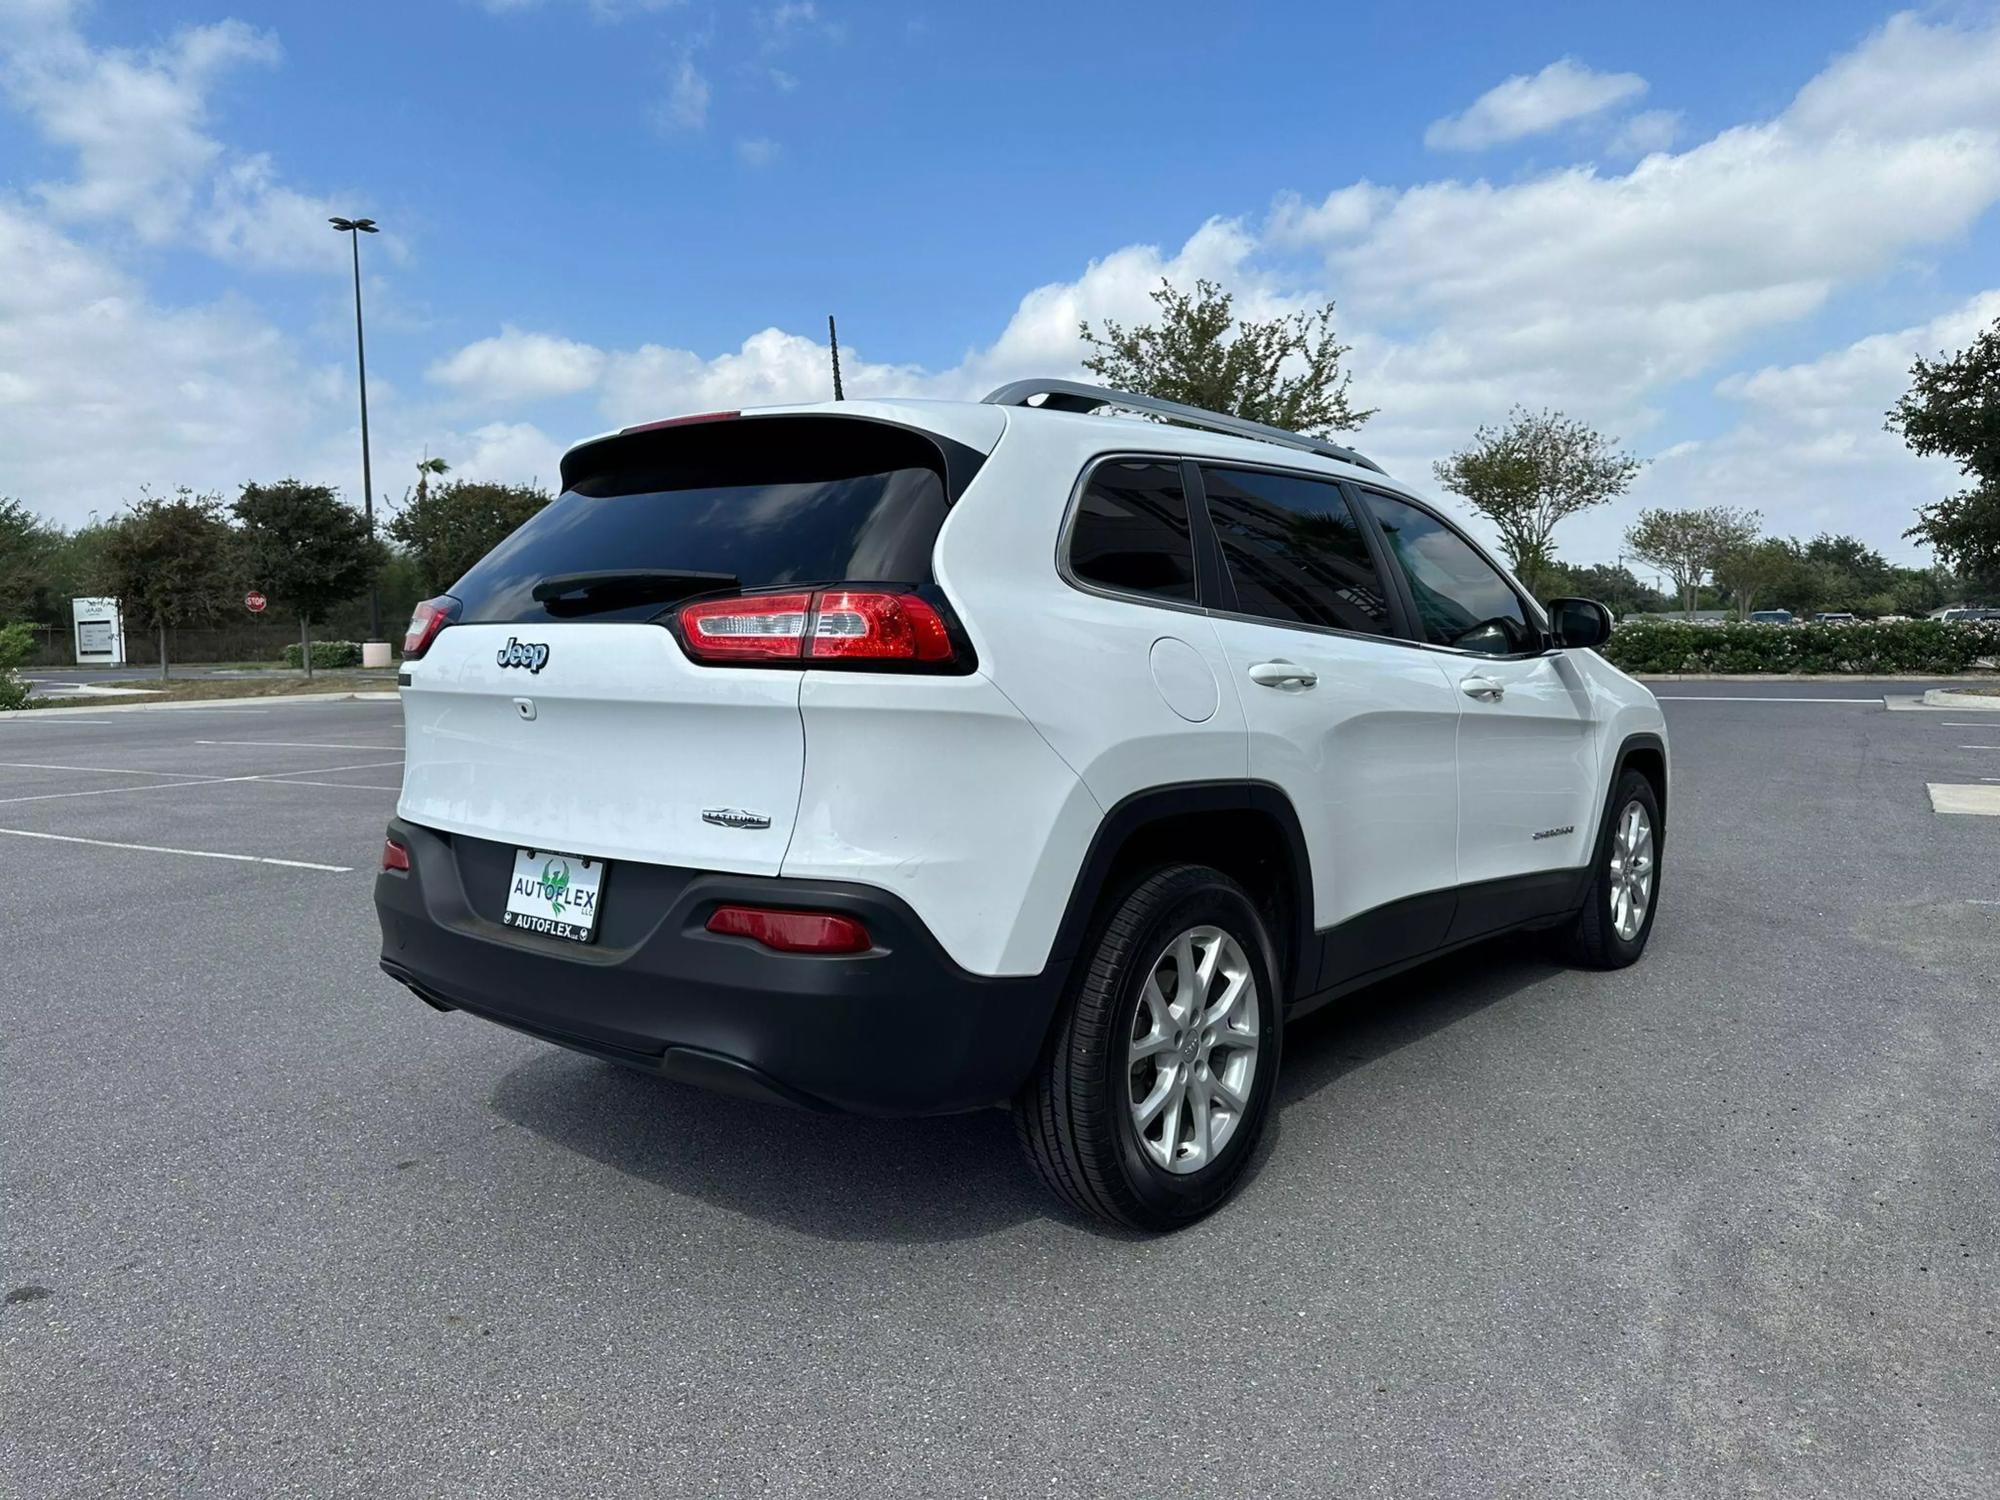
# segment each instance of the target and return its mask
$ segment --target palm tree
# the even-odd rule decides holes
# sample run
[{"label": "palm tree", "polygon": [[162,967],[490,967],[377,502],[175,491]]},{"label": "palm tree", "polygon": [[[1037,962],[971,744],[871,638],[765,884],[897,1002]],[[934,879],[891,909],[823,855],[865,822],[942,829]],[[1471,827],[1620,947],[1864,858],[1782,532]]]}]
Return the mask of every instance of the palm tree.
[{"label": "palm tree", "polygon": [[416,504],[422,504],[427,497],[429,481],[434,476],[442,476],[450,471],[450,467],[446,461],[439,457],[426,456],[417,463],[419,477],[415,492]]}]

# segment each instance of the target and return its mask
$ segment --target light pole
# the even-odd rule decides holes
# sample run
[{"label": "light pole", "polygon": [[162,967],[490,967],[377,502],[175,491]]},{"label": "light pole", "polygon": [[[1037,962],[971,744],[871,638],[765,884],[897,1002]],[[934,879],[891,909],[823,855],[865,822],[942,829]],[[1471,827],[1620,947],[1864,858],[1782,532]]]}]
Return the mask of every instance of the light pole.
[{"label": "light pole", "polygon": [[[364,485],[364,514],[371,545],[374,537],[372,482],[370,463],[361,290],[358,249],[358,233],[378,233],[378,227],[371,218],[352,219],[333,217],[329,221],[336,231],[348,233],[352,250],[357,344],[357,358]],[[378,587],[371,578],[370,593],[370,643],[380,642],[382,637]]]}]

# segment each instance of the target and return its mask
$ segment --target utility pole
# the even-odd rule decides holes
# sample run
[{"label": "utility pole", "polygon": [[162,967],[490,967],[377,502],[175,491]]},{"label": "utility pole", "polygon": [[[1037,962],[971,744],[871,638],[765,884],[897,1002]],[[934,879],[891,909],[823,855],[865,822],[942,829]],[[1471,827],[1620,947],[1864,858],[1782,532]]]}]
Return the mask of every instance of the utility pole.
[{"label": "utility pole", "polygon": [[[357,358],[364,488],[364,514],[371,545],[375,537],[365,374],[365,343],[363,334],[362,299],[358,252],[359,233],[377,234],[379,228],[371,218],[350,219],[334,216],[329,221],[336,231],[349,233],[352,251],[357,343]],[[378,582],[371,578],[369,608],[369,645],[381,644],[382,638]],[[381,662],[366,661],[371,652],[364,646],[364,665],[387,665],[385,648]]]}]

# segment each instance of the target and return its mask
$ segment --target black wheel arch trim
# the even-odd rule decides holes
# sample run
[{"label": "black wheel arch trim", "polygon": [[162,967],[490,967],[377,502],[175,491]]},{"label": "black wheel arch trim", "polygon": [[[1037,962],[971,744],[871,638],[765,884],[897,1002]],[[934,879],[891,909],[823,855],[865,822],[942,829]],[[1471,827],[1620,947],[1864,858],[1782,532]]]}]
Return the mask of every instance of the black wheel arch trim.
[{"label": "black wheel arch trim", "polygon": [[1318,942],[1312,925],[1313,885],[1307,846],[1298,814],[1287,795],[1274,784],[1244,779],[1176,783],[1135,792],[1115,803],[1100,821],[1075,880],[1049,956],[1051,964],[1073,960],[1080,951],[1119,856],[1132,839],[1148,827],[1183,816],[1229,812],[1256,813],[1270,818],[1277,826],[1292,875],[1297,909],[1291,913],[1290,934],[1272,934],[1290,961],[1291,988],[1296,991],[1303,977],[1317,974]]},{"label": "black wheel arch trim", "polygon": [[1655,789],[1663,818],[1667,810],[1668,796],[1667,774],[1668,756],[1666,742],[1661,735],[1648,731],[1629,733],[1620,743],[1607,788],[1607,803],[1619,777],[1623,774],[1635,752],[1650,751],[1659,754],[1663,775]]}]

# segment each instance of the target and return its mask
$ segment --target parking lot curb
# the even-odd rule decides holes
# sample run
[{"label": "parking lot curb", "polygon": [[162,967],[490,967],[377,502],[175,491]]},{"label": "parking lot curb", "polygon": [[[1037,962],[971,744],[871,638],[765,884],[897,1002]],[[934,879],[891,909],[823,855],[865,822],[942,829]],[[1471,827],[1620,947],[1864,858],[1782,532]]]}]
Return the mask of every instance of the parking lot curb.
[{"label": "parking lot curb", "polygon": [[[105,703],[63,708],[41,709],[28,708],[16,711],[21,716],[39,718],[78,715],[95,717],[100,715],[206,709],[275,703],[398,702],[399,694],[395,691],[360,691],[339,693],[295,694],[275,694],[256,697],[243,697],[139,703]],[[5,722],[6,716],[0,714],[0,722]]]},{"label": "parking lot curb", "polygon": [[1972,693],[1961,691],[1935,689],[1927,690],[1922,696],[1922,703],[1928,707],[1968,710],[1978,712],[2000,712],[2000,685],[1996,685],[1990,692]]}]

